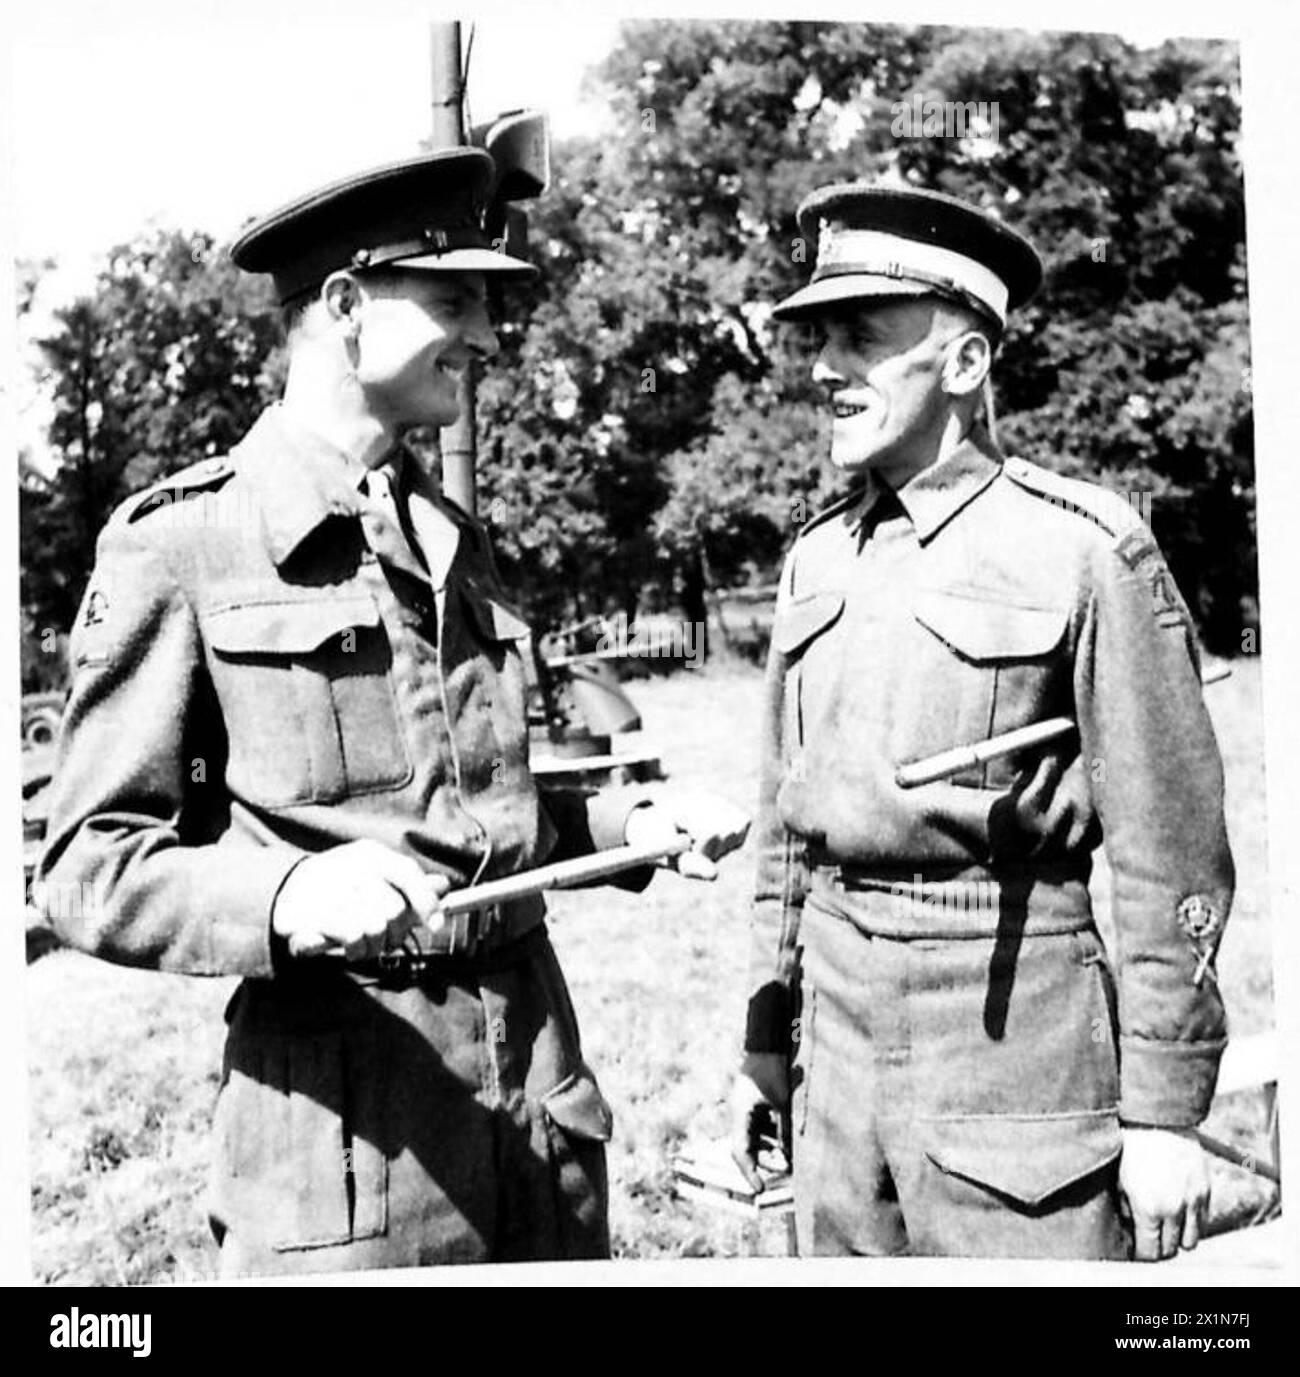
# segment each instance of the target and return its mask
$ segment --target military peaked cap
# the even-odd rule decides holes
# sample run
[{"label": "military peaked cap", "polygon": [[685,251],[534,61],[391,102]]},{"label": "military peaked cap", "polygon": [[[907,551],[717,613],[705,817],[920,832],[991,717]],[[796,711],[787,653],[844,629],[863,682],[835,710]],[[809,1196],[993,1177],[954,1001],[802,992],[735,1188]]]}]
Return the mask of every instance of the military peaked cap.
[{"label": "military peaked cap", "polygon": [[282,304],[319,285],[332,271],[385,266],[441,272],[477,272],[523,276],[536,271],[529,263],[495,250],[484,229],[484,215],[496,175],[492,158],[483,150],[460,146],[366,170],[312,192],[257,220],[238,237],[231,249],[234,262],[245,271],[271,273]]},{"label": "military peaked cap", "polygon": [[861,298],[937,294],[964,304],[1004,325],[1008,311],[1026,303],[1040,287],[1044,270],[1039,255],[1027,239],[987,213],[953,197],[921,189],[844,182],[819,188],[804,200],[796,214],[802,235],[817,242],[817,260],[810,283],[778,304],[772,314],[782,320],[806,319],[836,305]]}]

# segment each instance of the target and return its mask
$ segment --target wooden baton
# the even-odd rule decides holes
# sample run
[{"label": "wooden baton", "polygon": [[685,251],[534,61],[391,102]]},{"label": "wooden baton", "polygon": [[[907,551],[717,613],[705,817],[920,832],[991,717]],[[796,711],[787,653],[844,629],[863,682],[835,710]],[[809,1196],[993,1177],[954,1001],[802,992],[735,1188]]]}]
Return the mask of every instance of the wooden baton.
[{"label": "wooden baton", "polygon": [[690,848],[690,839],[683,835],[666,846],[643,847],[623,846],[542,866],[447,893],[442,899],[437,912],[449,916],[551,890],[564,889],[684,853]]},{"label": "wooden baton", "polygon": [[[895,781],[900,788],[908,789],[939,781],[992,760],[1064,737],[1076,728],[1072,719],[1057,717],[1014,730],[968,745],[957,747],[917,761],[901,765],[896,770]],[[1231,677],[1231,665],[1219,664],[1208,670],[1202,678],[1203,687]]]},{"label": "wooden baton", "polygon": [[[690,839],[683,834],[667,845],[637,847],[626,845],[546,865],[449,892],[443,897],[436,910],[427,915],[428,920],[449,917],[547,891],[568,888],[627,870],[682,854],[690,849]],[[331,958],[342,958],[345,950],[337,945],[316,954]]]}]

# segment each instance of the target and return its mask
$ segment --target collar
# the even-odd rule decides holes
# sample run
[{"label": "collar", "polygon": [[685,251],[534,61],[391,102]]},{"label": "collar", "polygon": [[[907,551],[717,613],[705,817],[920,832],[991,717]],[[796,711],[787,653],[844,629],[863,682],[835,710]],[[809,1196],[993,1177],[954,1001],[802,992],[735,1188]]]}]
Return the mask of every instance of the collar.
[{"label": "collar", "polygon": [[366,469],[291,416],[279,402],[264,411],[239,446],[240,468],[257,489],[270,553],[278,566],[284,563],[326,519],[333,516],[356,517],[363,508],[358,485]]},{"label": "collar", "polygon": [[918,473],[897,489],[896,494],[922,543],[927,541],[956,514],[987,488],[1000,471],[1001,463],[991,444],[968,437],[962,441],[952,453]]}]

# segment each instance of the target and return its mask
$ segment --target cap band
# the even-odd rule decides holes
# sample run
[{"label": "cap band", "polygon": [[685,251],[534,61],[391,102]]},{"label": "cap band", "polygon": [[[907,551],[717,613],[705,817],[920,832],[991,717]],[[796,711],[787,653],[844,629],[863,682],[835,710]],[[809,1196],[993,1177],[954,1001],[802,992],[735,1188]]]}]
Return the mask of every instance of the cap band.
[{"label": "cap band", "polygon": [[812,281],[843,275],[858,274],[909,279],[972,297],[1005,325],[1009,299],[1008,285],[983,264],[958,252],[886,232],[842,228],[824,220],[820,224],[817,262]]},{"label": "cap band", "polygon": [[357,269],[381,267],[390,263],[400,267],[400,260],[426,255],[445,253],[464,248],[488,248],[488,241],[481,229],[473,223],[462,223],[457,225],[425,228],[420,235],[387,242],[371,243],[357,248],[349,255],[342,243],[327,243],[307,248],[275,270],[275,280],[281,302],[286,302],[320,283],[333,271],[346,268]]}]

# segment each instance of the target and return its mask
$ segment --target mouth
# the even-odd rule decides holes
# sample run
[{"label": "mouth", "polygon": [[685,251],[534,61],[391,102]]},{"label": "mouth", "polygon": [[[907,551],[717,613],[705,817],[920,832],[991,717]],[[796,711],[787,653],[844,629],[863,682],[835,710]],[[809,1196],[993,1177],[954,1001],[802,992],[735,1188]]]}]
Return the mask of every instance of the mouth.
[{"label": "mouth", "polygon": [[463,370],[461,364],[448,360],[438,360],[434,367],[435,374],[443,377],[454,383],[458,383]]},{"label": "mouth", "polygon": [[870,401],[865,402],[853,400],[848,396],[842,394],[831,398],[835,420],[847,420],[863,415],[871,409]]}]

